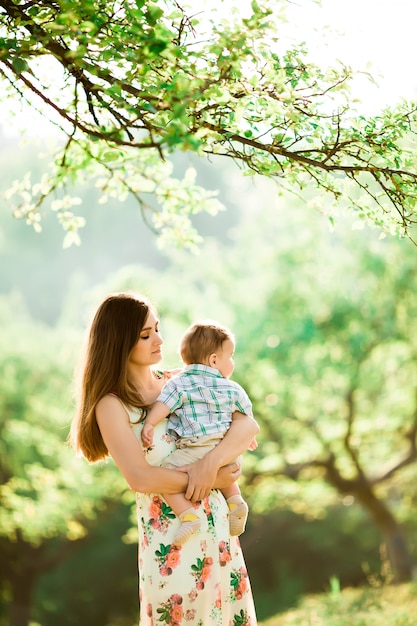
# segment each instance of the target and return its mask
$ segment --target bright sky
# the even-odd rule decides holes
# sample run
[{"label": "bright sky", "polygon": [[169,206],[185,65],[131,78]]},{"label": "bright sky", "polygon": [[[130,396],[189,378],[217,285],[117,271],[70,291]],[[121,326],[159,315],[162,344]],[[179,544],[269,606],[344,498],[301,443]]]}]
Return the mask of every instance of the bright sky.
[{"label": "bright sky", "polygon": [[[366,78],[358,79],[355,93],[363,103],[361,109],[365,114],[377,112],[382,106],[395,104],[401,97],[417,99],[417,74],[414,69],[414,39],[415,35],[414,0],[364,0],[322,0],[321,8],[315,0],[288,0],[290,22],[283,27],[283,36],[296,42],[306,40],[312,59],[321,65],[332,65],[336,59],[359,70],[369,71],[380,86],[372,86]],[[17,136],[19,127],[26,126],[27,134],[45,134],[53,130],[36,119],[35,124],[30,114],[15,117],[14,123],[8,115],[2,124],[4,133],[10,136]],[[195,11],[216,11],[223,13],[233,0],[187,0],[187,4],[192,5]],[[251,0],[236,0],[240,11],[245,11]],[[279,0],[269,0],[275,2],[279,5]]]},{"label": "bright sky", "polygon": [[[417,6],[414,0],[304,0],[270,0],[269,6],[285,4],[289,23],[282,25],[282,37],[296,43],[306,40],[312,60],[321,66],[332,65],[336,59],[357,70],[370,72],[379,87],[372,87],[368,79],[362,78],[357,80],[357,93],[370,109],[379,108],[378,104],[394,104],[400,97],[417,98],[417,74],[414,68]],[[188,2],[202,10],[224,11],[226,6],[236,2],[241,11],[246,11],[252,0],[188,0]]]},{"label": "bright sky", "polygon": [[[375,105],[377,99],[386,104],[394,104],[400,97],[417,99],[417,74],[414,67],[416,22],[415,18],[417,14],[415,0],[346,0],[322,0],[321,7],[317,6],[313,0],[293,0],[292,7],[294,34],[296,39],[302,38],[304,33],[312,54],[317,55],[318,60],[332,62],[336,57],[356,69],[370,71],[379,85],[379,89],[373,88],[365,81],[358,83],[361,99],[370,101]],[[335,31],[333,35],[323,27],[327,24]]]}]

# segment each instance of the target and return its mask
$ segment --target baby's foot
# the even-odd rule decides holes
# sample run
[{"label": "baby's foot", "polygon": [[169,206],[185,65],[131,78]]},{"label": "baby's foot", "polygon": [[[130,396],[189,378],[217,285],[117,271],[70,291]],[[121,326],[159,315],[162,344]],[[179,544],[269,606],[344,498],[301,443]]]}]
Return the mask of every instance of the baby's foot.
[{"label": "baby's foot", "polygon": [[176,534],[173,541],[174,544],[180,546],[188,540],[191,535],[198,531],[201,525],[201,521],[195,513],[193,508],[189,508],[181,514],[179,516],[179,520],[181,521],[181,525]]},{"label": "baby's foot", "polygon": [[226,500],[229,508],[229,522],[230,532],[231,536],[236,536],[240,535],[244,532],[247,519],[248,515],[248,507],[245,501],[239,496],[232,496]]}]

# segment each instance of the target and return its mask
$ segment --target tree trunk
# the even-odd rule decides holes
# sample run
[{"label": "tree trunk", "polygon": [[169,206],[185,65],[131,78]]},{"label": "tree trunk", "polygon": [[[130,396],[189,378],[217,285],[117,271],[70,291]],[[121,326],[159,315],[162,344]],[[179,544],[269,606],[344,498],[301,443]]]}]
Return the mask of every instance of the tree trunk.
[{"label": "tree trunk", "polygon": [[387,552],[387,556],[391,565],[395,583],[405,582],[411,580],[412,576],[412,564],[407,544],[400,525],[395,518],[383,500],[378,499],[372,489],[371,485],[367,483],[358,488],[353,494],[368,513],[374,521],[378,528],[386,545]]},{"label": "tree trunk", "polygon": [[11,601],[8,607],[8,626],[28,626],[31,620],[31,608],[33,596],[33,592],[38,578],[40,574],[40,566],[42,558],[42,546],[35,547],[25,541],[18,531],[14,542],[9,542],[5,538],[5,542],[2,546],[5,556],[2,574],[4,579],[8,581],[9,588],[11,593]]},{"label": "tree trunk", "polygon": [[28,626],[30,621],[30,616],[32,600],[32,595],[35,581],[35,577],[30,572],[26,574],[23,572],[21,576],[13,578],[11,582],[12,600],[9,610],[9,626]]},{"label": "tree trunk", "polygon": [[406,542],[401,532],[401,528],[397,524],[397,528],[392,529],[385,536],[385,540],[387,548],[387,555],[393,569],[395,582],[406,582],[412,579],[413,570],[410,556]]},{"label": "tree trunk", "polygon": [[330,457],[326,465],[326,480],[342,494],[352,494],[367,512],[379,530],[386,545],[387,553],[395,583],[408,581],[412,579],[412,564],[407,544],[403,535],[402,528],[383,500],[377,497],[370,482],[362,471],[353,479],[347,479],[343,478],[336,466],[334,457]]},{"label": "tree trunk", "polygon": [[[59,545],[54,543],[53,548],[48,555],[48,539],[38,546],[33,546],[22,538],[21,533],[17,532],[17,538],[12,542],[5,538],[3,543],[0,547],[6,556],[2,564],[1,573],[3,578],[8,581],[12,598],[8,608],[8,621],[7,626],[29,626],[31,620],[33,593],[39,579],[48,571],[55,569],[82,545],[90,540],[90,533],[76,541],[62,540]],[[109,507],[108,512],[113,509]]]}]

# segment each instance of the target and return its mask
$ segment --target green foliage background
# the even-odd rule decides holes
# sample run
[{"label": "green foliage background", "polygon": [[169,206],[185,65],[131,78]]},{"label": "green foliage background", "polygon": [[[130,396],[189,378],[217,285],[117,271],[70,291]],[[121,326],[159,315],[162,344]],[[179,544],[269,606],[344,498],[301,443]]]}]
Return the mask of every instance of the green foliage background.
[{"label": "green foliage background", "polygon": [[[380,237],[380,233],[340,216],[333,231],[322,214],[305,210],[313,191],[302,200],[289,196],[278,197],[275,188],[255,180],[243,179],[238,171],[180,157],[173,163],[180,173],[192,163],[211,189],[218,186],[228,212],[198,220],[206,240],[197,257],[182,249],[159,250],[152,233],[144,227],[134,206],[127,204],[98,205],[88,189],[81,189],[90,212],[82,247],[63,250],[60,233],[53,219],[39,235],[11,217],[4,206],[1,215],[0,277],[2,338],[0,395],[2,463],[0,565],[1,603],[0,624],[7,626],[13,579],[33,585],[31,619],[43,626],[81,624],[131,626],[137,619],[136,550],[132,498],[111,463],[89,467],[64,445],[72,410],[73,375],[89,315],[103,295],[111,290],[131,288],[146,292],[158,305],[165,342],[164,366],[178,365],[177,342],[182,330],[196,317],[216,317],[234,328],[237,338],[235,379],[247,387],[262,428],[257,453],[246,453],[242,486],[251,506],[250,524],[242,539],[260,620],[295,604],[303,593],[328,589],[330,578],[337,577],[343,586],[365,583],[367,569],[377,575],[381,567],[379,531],[354,499],[331,488],[320,471],[313,468],[297,481],[279,474],[283,464],[318,459],[327,446],[333,446],[348,477],[351,468],[342,448],[345,381],[357,382],[361,409],[357,441],[367,471],[379,473],[381,459],[388,463],[404,453],[404,434],[410,426],[415,382],[415,326],[414,248],[409,242]],[[416,469],[412,463],[378,489],[405,528],[411,555],[415,558],[414,488]],[[8,175],[22,165],[22,152],[11,144],[0,155]],[[359,360],[366,365],[358,379],[356,366]],[[24,153],[36,164],[36,150]]]}]

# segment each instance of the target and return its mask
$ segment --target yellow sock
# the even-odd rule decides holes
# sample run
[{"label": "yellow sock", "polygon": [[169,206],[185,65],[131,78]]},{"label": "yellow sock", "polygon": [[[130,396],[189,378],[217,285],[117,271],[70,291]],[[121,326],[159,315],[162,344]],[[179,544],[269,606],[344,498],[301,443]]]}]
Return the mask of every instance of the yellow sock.
[{"label": "yellow sock", "polygon": [[230,532],[231,536],[236,536],[240,535],[244,532],[248,514],[248,507],[247,505],[240,495],[235,495],[227,499],[227,502],[229,510],[229,524]]},{"label": "yellow sock", "polygon": [[181,514],[179,516],[179,520],[181,521],[181,525],[176,534],[173,541],[173,545],[181,545],[193,534],[198,531],[201,525],[201,522],[199,518],[195,513],[193,508],[189,508]]}]

